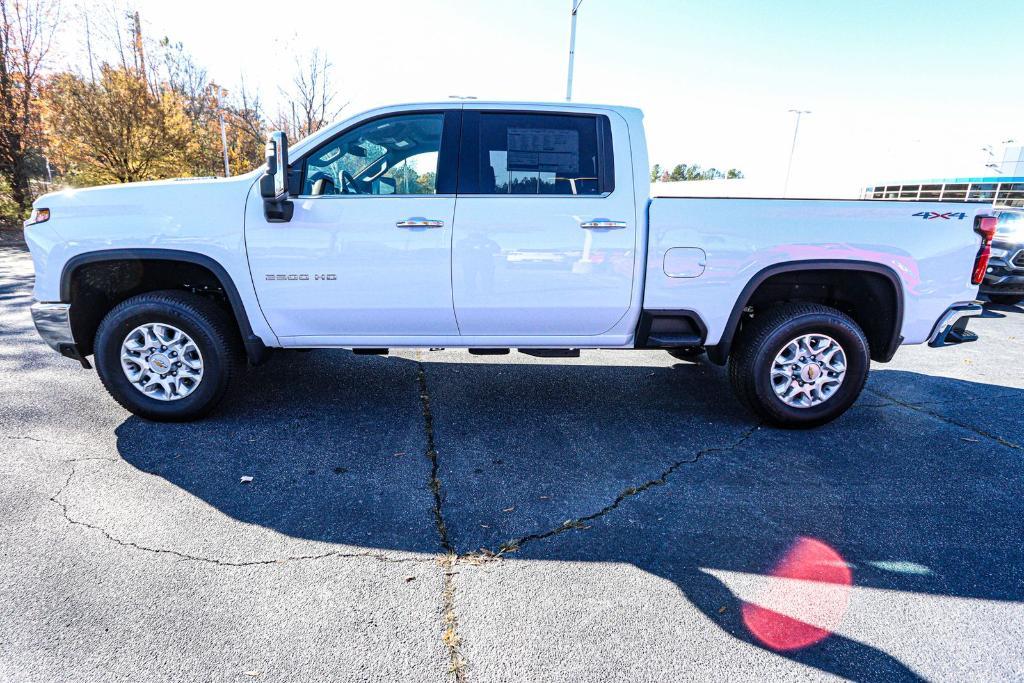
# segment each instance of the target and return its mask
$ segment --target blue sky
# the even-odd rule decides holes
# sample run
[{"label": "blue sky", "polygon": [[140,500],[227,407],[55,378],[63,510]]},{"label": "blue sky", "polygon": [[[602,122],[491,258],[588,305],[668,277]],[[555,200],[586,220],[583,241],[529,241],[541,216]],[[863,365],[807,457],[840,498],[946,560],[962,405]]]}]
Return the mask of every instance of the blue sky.
[{"label": "blue sky", "polygon": [[[981,174],[986,158],[980,147],[1012,138],[1024,143],[1024,4],[1021,0],[856,2],[672,1],[584,0],[579,14],[574,100],[637,105],[646,111],[652,162],[668,165],[680,162],[740,168],[752,179],[781,188],[793,130],[792,107],[813,111],[802,124],[792,181],[794,188],[855,187],[883,179]],[[280,99],[279,86],[287,83],[296,54],[318,45],[335,63],[338,95],[355,109],[379,103],[472,94],[482,98],[558,100],[564,98],[570,0],[462,0],[301,3],[144,0],[136,3],[148,33],[183,41],[218,81],[230,88],[242,75],[269,100]]]}]

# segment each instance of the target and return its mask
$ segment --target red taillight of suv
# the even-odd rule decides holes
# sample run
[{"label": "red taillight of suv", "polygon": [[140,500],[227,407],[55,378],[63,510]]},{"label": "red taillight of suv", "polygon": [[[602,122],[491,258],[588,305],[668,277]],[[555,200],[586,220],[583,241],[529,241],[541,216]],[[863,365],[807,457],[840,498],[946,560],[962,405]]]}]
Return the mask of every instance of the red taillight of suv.
[{"label": "red taillight of suv", "polygon": [[983,282],[985,274],[989,261],[991,253],[991,244],[996,232],[998,219],[993,216],[977,216],[975,220],[974,230],[982,237],[982,244],[976,258],[972,275],[972,285],[979,285]]}]

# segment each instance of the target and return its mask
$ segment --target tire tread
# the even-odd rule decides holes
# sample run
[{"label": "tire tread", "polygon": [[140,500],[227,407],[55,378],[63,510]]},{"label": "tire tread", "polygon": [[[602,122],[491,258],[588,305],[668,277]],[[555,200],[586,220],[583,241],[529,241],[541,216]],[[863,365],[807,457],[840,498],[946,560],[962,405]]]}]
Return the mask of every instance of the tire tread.
[{"label": "tire tread", "polygon": [[[104,372],[98,372],[104,388],[125,409],[148,419],[163,421],[184,421],[201,418],[213,411],[227,392],[243,365],[243,352],[240,338],[233,320],[216,304],[198,295],[178,290],[158,290],[133,296],[118,304],[108,312],[99,325],[94,342],[97,356],[102,351],[101,341],[108,328],[120,315],[137,306],[146,305],[164,306],[191,317],[206,327],[217,345],[226,352],[221,355],[220,369],[223,377],[217,379],[222,387],[214,394],[213,399],[195,408],[176,414],[146,410],[128,400]],[[97,369],[101,365],[97,359]]]},{"label": "tire tread", "polygon": [[[837,417],[844,409],[825,418],[800,422],[787,421],[768,409],[757,395],[756,385],[757,371],[755,367],[757,357],[765,343],[782,326],[796,321],[803,317],[825,315],[833,318],[835,322],[845,327],[860,340],[868,357],[870,357],[870,350],[866,336],[854,320],[840,310],[820,304],[806,303],[784,303],[771,308],[756,317],[745,328],[730,356],[728,370],[730,383],[739,401],[747,410],[778,426],[803,428],[817,426]],[[864,372],[859,385],[855,389],[855,395],[860,395],[868,372]]]}]

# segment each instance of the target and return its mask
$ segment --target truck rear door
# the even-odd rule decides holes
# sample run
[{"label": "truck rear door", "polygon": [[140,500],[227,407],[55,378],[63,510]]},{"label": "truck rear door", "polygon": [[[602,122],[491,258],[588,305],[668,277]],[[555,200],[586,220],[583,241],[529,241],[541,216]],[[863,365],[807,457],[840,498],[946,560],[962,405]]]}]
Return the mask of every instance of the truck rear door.
[{"label": "truck rear door", "polygon": [[566,113],[552,110],[464,109],[458,191],[453,235],[452,282],[455,311],[461,335],[544,336],[598,335],[611,329],[630,308],[637,228],[626,121],[612,111],[600,110]]}]

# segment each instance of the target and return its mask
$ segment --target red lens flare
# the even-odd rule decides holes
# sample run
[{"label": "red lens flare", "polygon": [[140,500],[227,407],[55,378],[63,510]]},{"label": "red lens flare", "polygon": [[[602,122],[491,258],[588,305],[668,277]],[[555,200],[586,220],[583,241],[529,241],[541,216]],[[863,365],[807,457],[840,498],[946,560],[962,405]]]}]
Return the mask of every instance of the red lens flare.
[{"label": "red lens flare", "polygon": [[[770,574],[772,578],[799,580],[795,581],[772,581],[760,599],[742,604],[743,621],[750,632],[762,645],[777,651],[789,651],[801,649],[822,641],[838,626],[846,612],[852,581],[852,572],[840,554],[828,545],[816,539],[801,537],[793,545]],[[776,610],[782,610],[791,614],[807,615],[812,624]]]}]

